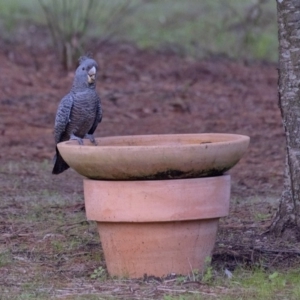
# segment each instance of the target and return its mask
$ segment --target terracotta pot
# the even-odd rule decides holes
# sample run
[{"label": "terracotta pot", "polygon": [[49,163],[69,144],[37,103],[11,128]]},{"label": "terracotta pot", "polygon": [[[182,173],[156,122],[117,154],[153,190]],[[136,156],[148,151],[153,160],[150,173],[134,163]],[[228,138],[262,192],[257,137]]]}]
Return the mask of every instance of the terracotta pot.
[{"label": "terracotta pot", "polygon": [[216,237],[219,217],[228,216],[230,193],[230,175],[213,177],[171,180],[135,181],[107,181],[84,179],[84,191],[87,219],[97,221],[100,238],[109,274],[113,276],[123,276],[131,278],[141,277],[145,274],[157,276],[162,276],[172,273],[185,275],[194,270],[203,271],[206,258],[211,256]]},{"label": "terracotta pot", "polygon": [[84,180],[84,189],[87,219],[97,221],[100,237],[109,274],[114,276],[141,277],[145,274],[159,276],[175,273],[184,275],[196,269],[201,272],[204,267],[206,258],[211,256],[215,241],[219,218],[227,215],[229,210],[230,186],[230,176],[222,174],[234,166],[244,154],[249,144],[249,137],[235,134],[211,134],[188,134],[125,136],[100,138],[96,139],[98,146],[93,145],[86,139],[83,146],[74,141],[69,141],[58,144],[58,148],[62,156],[69,165],[79,173],[89,178]]}]

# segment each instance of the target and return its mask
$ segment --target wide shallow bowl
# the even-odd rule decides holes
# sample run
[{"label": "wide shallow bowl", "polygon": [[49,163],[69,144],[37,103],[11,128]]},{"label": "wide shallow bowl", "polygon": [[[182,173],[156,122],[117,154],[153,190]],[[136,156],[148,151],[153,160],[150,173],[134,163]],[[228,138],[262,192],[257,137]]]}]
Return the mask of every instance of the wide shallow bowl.
[{"label": "wide shallow bowl", "polygon": [[248,147],[250,138],[247,136],[232,134],[226,134],[211,133],[207,134],[185,134],[120,136],[97,138],[97,146],[91,144],[89,140],[84,140],[84,145],[79,145],[77,141],[68,141],[57,144],[60,153],[66,162],[75,170],[80,174],[91,179],[118,180],[174,179],[185,178],[194,178],[220,175],[232,168],[241,158],[244,154]]}]

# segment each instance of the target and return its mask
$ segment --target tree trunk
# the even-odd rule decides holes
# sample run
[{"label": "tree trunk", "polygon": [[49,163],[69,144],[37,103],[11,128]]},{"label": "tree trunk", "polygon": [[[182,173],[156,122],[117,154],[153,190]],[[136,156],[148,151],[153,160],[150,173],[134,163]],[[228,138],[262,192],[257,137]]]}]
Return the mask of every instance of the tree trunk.
[{"label": "tree trunk", "polygon": [[279,208],[273,220],[270,231],[279,236],[288,230],[289,234],[294,233],[294,237],[299,235],[300,229],[300,0],[277,0],[278,26],[279,50],[279,79],[278,83],[279,87],[279,105],[281,112],[286,139],[286,161],[284,187]]}]

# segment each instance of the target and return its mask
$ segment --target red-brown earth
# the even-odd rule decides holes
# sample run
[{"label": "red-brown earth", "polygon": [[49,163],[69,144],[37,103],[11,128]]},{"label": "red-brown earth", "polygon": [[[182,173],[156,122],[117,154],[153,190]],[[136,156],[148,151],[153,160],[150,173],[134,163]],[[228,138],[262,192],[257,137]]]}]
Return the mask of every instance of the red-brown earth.
[{"label": "red-brown earth", "polygon": [[[239,163],[230,171],[232,178],[232,199],[230,215],[221,221],[220,232],[213,258],[214,265],[221,264],[232,270],[239,263],[253,264],[263,260],[268,267],[290,267],[299,256],[298,244],[294,244],[285,238],[276,238],[265,233],[278,204],[283,184],[285,140],[278,103],[277,88],[277,70],[275,64],[259,62],[238,62],[218,57],[202,60],[180,57],[174,54],[147,50],[140,50],[130,44],[101,44],[93,43],[90,47],[100,67],[97,88],[102,98],[103,118],[95,133],[95,137],[117,135],[179,133],[206,133],[211,132],[244,134],[250,136],[251,140],[249,150]],[[55,145],[53,135],[54,118],[59,101],[70,89],[73,77],[73,72],[68,73],[62,69],[53,51],[46,47],[42,46],[36,48],[31,45],[21,44],[6,44],[1,41],[0,60],[0,137],[1,141],[0,164],[0,180],[1,196],[4,200],[1,205],[0,220],[3,247],[17,247],[19,238],[25,243],[37,243],[37,237],[30,235],[32,229],[37,230],[32,223],[29,232],[25,227],[23,236],[17,235],[11,220],[11,214],[22,214],[22,201],[18,202],[18,197],[24,194],[24,190],[34,193],[40,189],[50,192],[58,192],[62,195],[78,195],[82,198],[82,178],[71,169],[58,176],[52,175],[50,162],[54,154]],[[9,280],[10,268],[1,267],[4,275],[0,277],[3,284],[12,284],[13,279]],[[79,277],[86,278],[97,267],[96,263],[82,270]],[[77,212],[70,199],[70,205],[59,209]],[[74,275],[72,272],[59,280],[71,282]],[[45,170],[37,170],[36,163],[46,163]],[[48,265],[56,277],[60,278],[58,273]],[[21,181],[18,185],[14,184],[16,177]],[[43,196],[38,201],[43,204]]]}]

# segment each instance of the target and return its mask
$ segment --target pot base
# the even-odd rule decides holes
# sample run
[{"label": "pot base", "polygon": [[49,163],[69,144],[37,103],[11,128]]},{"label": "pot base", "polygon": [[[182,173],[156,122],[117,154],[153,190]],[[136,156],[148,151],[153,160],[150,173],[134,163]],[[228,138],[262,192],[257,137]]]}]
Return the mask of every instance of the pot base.
[{"label": "pot base", "polygon": [[218,218],[202,220],[155,223],[106,223],[98,222],[98,230],[106,261],[109,274],[113,276],[133,278],[143,277],[145,275],[165,276],[171,273],[186,275],[196,270],[201,272],[205,269],[206,259],[210,257],[215,243],[218,225]]},{"label": "pot base", "polygon": [[230,194],[230,175],[189,179],[142,181],[105,181],[84,179],[84,187],[86,214],[88,219],[97,221],[99,233],[109,274],[115,276],[134,278],[143,277],[145,273],[149,276],[165,276],[171,273],[186,275],[194,270],[201,272],[204,270],[206,258],[211,256],[216,237],[219,218],[228,215]]}]

